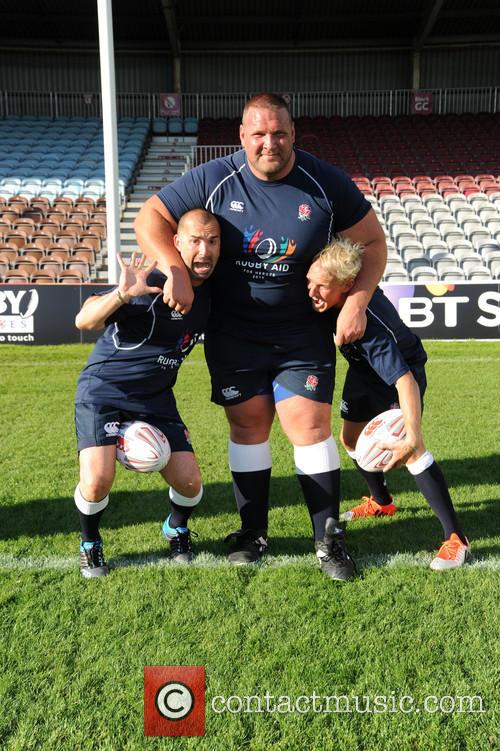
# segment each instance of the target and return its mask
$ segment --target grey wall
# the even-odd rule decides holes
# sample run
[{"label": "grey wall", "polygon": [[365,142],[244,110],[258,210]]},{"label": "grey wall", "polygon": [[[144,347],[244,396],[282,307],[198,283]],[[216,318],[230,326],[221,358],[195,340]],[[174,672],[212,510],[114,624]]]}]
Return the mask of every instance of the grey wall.
[{"label": "grey wall", "polygon": [[500,86],[500,46],[475,46],[467,48],[452,48],[426,51],[422,56],[421,64],[422,88],[439,88]]},{"label": "grey wall", "polygon": [[[86,91],[95,92],[100,90],[99,56],[97,52],[37,52],[33,51],[17,52],[0,51],[0,90],[15,91],[46,91],[77,92]],[[115,56],[116,92],[162,92],[171,90],[172,67],[169,57],[158,54],[124,54],[119,53]]]},{"label": "grey wall", "polygon": [[[411,52],[397,51],[288,54],[185,54],[182,59],[182,87],[184,92],[242,92],[266,89],[281,91],[328,91],[384,89],[407,89],[412,87]],[[15,91],[98,91],[100,87],[98,52],[13,52],[1,51],[0,56],[0,90]],[[421,88],[499,86],[500,82],[500,45],[487,47],[452,48],[424,50],[421,55]],[[172,68],[169,56],[158,54],[118,53],[115,57],[117,92],[160,92],[172,90]]]},{"label": "grey wall", "polygon": [[407,54],[400,52],[360,53],[326,54],[269,54],[213,55],[188,55],[182,58],[183,87],[186,92],[266,90],[291,91],[331,91],[353,89],[408,88],[411,82],[411,64]]}]

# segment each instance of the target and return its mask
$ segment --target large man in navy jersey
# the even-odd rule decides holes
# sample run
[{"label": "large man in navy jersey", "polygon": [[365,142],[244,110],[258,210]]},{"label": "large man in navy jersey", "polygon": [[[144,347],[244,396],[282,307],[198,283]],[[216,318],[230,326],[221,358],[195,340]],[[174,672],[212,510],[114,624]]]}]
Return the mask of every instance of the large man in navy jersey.
[{"label": "large man in navy jersey", "polygon": [[339,323],[339,336],[347,341],[360,337],[366,324],[365,307],[382,274],[386,260],[385,237],[372,209],[351,180],[340,170],[294,148],[294,127],[285,100],[270,93],[253,97],[245,106],[239,136],[244,149],[229,157],[217,159],[193,169],[147,201],[136,221],[137,238],[144,253],[155,259],[170,279],[163,298],[173,308],[184,313],[193,302],[188,280],[175,255],[171,240],[179,217],[189,208],[202,205],[216,215],[221,225],[221,260],[212,282],[213,304],[207,335],[206,354],[212,380],[212,400],[224,406],[230,426],[229,459],[242,529],[229,536],[229,560],[237,564],[257,561],[267,546],[267,534],[271,457],[268,439],[275,412],[293,446],[296,469],[312,521],[315,541],[325,541],[329,552],[322,557],[321,570],[334,579],[348,579],[354,575],[354,565],[347,551],[339,524],[339,457],[330,426],[335,354],[329,327],[314,315],[307,297],[305,275],[313,256],[339,232],[367,246],[366,261]]},{"label": "large man in navy jersey", "polygon": [[[427,356],[420,340],[403,322],[391,302],[377,288],[367,308],[367,327],[362,338],[354,342],[341,345],[340,349],[349,364],[342,395],[341,409],[342,423],[341,441],[369,487],[370,497],[363,497],[363,502],[344,514],[342,518],[348,521],[371,516],[393,516],[397,509],[385,483],[385,473],[395,467],[405,464],[423,495],[440,520],[445,540],[431,564],[433,570],[442,571],[456,568],[464,564],[469,555],[469,544],[458,521],[443,473],[430,452],[425,449],[421,428],[421,413],[426,385],[425,365]],[[361,265],[363,247],[344,239],[335,241],[320,252],[308,271],[308,287],[313,307],[319,313],[331,312],[324,316],[334,327]],[[357,439],[368,422],[379,413],[400,406],[405,420],[406,436],[400,442],[379,446],[392,449],[393,457],[382,473],[367,472],[357,464],[355,450]]]},{"label": "large man in navy jersey", "polygon": [[75,319],[79,329],[105,329],[80,376],[75,401],[75,418],[80,464],[80,481],[75,491],[75,500],[81,523],[80,567],[82,575],[88,578],[108,574],[99,528],[100,519],[108,503],[115,472],[117,431],[120,423],[129,420],[143,420],[159,428],[166,435],[172,451],[171,458],[161,474],[170,487],[171,512],[163,526],[163,532],[170,545],[171,557],[178,562],[190,562],[193,553],[187,521],[202,497],[201,477],[187,429],[177,410],[173,389],[179,368],[206,327],[210,298],[208,286],[202,284],[212,273],[220,253],[220,229],[217,220],[205,210],[199,209],[184,214],[179,223],[174,240],[177,254],[188,271],[194,293],[194,301],[188,313],[180,314],[163,303],[164,274],[155,269],[156,263],[144,268],[144,258],[133,252],[129,266],[119,257],[121,272],[118,287],[110,292],[89,298]]}]

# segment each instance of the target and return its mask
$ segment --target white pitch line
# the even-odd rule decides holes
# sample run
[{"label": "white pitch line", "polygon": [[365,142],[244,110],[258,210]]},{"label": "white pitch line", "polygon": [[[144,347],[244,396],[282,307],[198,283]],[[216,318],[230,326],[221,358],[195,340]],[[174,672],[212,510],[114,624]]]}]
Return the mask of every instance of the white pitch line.
[{"label": "white pitch line", "polygon": [[[55,556],[18,558],[14,555],[0,555],[0,570],[69,570],[78,568],[78,557]],[[432,560],[432,554],[425,552],[418,553],[372,554],[355,558],[359,568],[427,568]],[[159,568],[176,567],[180,565],[158,555],[142,556],[134,557],[117,557],[109,561],[111,568],[138,567],[154,567]],[[314,554],[300,556],[289,555],[265,556],[256,568],[260,569],[279,568],[290,566],[316,567],[318,565]],[[208,553],[199,553],[189,568],[233,568],[226,558]],[[480,557],[475,556],[465,568],[495,571],[500,570],[500,556]]]}]

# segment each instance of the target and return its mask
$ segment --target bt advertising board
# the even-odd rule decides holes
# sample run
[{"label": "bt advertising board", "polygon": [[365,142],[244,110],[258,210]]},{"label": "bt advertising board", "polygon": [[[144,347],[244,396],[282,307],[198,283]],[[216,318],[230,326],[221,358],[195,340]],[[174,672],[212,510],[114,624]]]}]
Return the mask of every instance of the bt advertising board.
[{"label": "bt advertising board", "polygon": [[[395,284],[382,284],[383,291],[395,306],[405,323],[423,339],[500,339],[500,282],[482,283],[469,282],[458,284],[433,283],[428,285],[407,283]],[[92,294],[111,289],[110,285],[91,284],[83,285],[24,285],[0,284],[0,344],[52,344],[95,341],[99,332],[79,332],[74,325],[74,319],[85,299]]]}]

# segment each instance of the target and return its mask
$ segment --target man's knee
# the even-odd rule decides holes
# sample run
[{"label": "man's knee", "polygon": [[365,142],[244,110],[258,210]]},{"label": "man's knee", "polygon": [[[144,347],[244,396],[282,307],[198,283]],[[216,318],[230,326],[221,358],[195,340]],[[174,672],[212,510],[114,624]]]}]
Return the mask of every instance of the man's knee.
[{"label": "man's knee", "polygon": [[182,496],[192,498],[198,495],[202,487],[202,481],[199,469],[196,466],[196,469],[193,468],[189,475],[182,475],[177,477],[175,483],[175,490]]},{"label": "man's knee", "polygon": [[80,478],[80,487],[83,497],[89,502],[98,502],[110,492],[114,478],[114,471],[112,474],[94,473],[90,474],[82,472]]},{"label": "man's knee", "polygon": [[366,423],[350,423],[344,422],[342,426],[339,438],[341,443],[347,452],[355,452],[357,440]]},{"label": "man's knee", "polygon": [[192,452],[182,451],[179,452],[175,451],[172,455],[170,460],[167,465],[160,473],[166,482],[182,496],[192,498],[200,492],[202,485],[201,474],[195,456]]},{"label": "man's knee", "polygon": [[331,404],[313,401],[298,395],[291,398],[281,401],[276,405],[281,424],[289,440],[295,445],[313,445],[327,440],[331,433]]},{"label": "man's knee", "polygon": [[115,477],[116,449],[115,445],[107,445],[81,449],[79,458],[80,466],[80,485],[81,491],[85,499],[89,502],[95,502],[100,500],[106,496],[110,491]]},{"label": "man's knee", "polygon": [[269,399],[268,401],[257,397],[258,401],[248,401],[230,408],[226,408],[226,414],[230,427],[230,437],[233,442],[248,445],[262,443],[268,439],[274,416],[274,403]]},{"label": "man's knee", "polygon": [[346,435],[342,429],[339,436],[339,438],[341,443],[345,450],[349,452],[353,452],[355,449],[355,441],[354,441],[347,436]]}]

